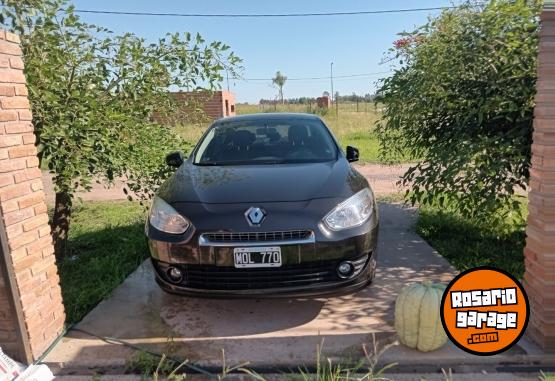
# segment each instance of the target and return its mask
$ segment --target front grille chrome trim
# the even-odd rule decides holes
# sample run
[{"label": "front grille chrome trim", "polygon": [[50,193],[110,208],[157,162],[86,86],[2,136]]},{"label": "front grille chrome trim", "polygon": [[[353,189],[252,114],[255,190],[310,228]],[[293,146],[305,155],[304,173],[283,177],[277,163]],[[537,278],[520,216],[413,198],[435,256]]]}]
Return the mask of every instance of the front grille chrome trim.
[{"label": "front grille chrome trim", "polygon": [[253,233],[204,233],[199,236],[199,246],[218,247],[252,247],[268,245],[279,246],[313,244],[315,243],[315,235],[313,231],[307,231],[306,236],[302,238],[288,239],[281,239],[273,240],[269,239],[255,240],[222,240],[215,241],[210,239],[210,236],[217,234],[234,234],[238,235],[243,234],[258,234],[275,235],[288,232],[275,232]]}]

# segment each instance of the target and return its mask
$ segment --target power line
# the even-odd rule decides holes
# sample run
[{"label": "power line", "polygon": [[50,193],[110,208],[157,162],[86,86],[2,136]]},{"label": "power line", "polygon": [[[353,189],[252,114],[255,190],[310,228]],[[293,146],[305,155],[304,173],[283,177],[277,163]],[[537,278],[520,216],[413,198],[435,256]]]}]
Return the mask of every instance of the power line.
[{"label": "power line", "polygon": [[74,12],[79,13],[104,14],[109,15],[149,16],[174,17],[190,17],[213,18],[247,18],[290,17],[309,17],[332,16],[342,16],[365,15],[416,12],[441,10],[459,8],[456,6],[446,6],[444,7],[410,8],[400,9],[361,11],[326,12],[318,13],[283,13],[267,14],[263,13],[259,14],[216,14],[194,13],[169,13],[147,12],[115,11],[83,9],[75,9]]},{"label": "power line", "polygon": [[[384,71],[380,72],[365,73],[357,74],[343,75],[335,76],[334,74],[334,79],[348,78],[363,77],[378,75],[391,73],[393,71]],[[323,77],[305,77],[287,78],[288,81],[292,81],[315,80],[329,80],[331,76],[327,76]],[[237,80],[256,81],[271,81],[273,78],[249,78],[235,77],[231,79]]]}]

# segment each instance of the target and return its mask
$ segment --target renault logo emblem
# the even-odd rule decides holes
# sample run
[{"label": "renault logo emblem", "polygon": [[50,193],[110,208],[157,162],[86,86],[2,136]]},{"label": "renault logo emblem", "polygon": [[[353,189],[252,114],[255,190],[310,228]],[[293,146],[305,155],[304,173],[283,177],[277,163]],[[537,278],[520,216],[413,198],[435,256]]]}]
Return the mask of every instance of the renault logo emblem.
[{"label": "renault logo emblem", "polygon": [[266,215],[266,214],[261,208],[255,207],[250,207],[245,213],[246,218],[250,225],[260,225]]}]

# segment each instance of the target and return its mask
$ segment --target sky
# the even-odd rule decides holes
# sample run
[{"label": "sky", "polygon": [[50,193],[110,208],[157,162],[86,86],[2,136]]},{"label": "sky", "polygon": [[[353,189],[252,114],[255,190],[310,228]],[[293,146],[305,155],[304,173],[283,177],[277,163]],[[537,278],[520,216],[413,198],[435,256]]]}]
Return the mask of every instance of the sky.
[{"label": "sky", "polygon": [[[217,40],[228,44],[237,55],[243,59],[243,78],[268,78],[268,81],[230,80],[229,87],[236,97],[236,102],[258,103],[261,98],[274,99],[278,93],[270,80],[278,70],[289,78],[284,87],[284,98],[304,97],[318,97],[325,91],[330,91],[330,66],[333,61],[333,77],[372,73],[383,73],[334,80],[334,92],[338,91],[340,95],[374,93],[378,80],[391,70],[390,65],[382,61],[399,32],[412,30],[417,26],[424,24],[430,16],[438,15],[439,10],[402,13],[344,16],[277,18],[198,18],[89,14],[79,14],[84,21],[105,27],[117,33],[131,32],[153,42],[168,32],[198,32],[208,41]],[[304,0],[257,1],[253,0],[214,0],[196,1],[160,0],[71,0],[77,9],[167,13],[289,13],[359,11],[440,7],[453,5],[451,0]],[[327,77],[319,80],[292,80],[292,78]],[[221,86],[226,90],[227,86],[225,79]]]}]

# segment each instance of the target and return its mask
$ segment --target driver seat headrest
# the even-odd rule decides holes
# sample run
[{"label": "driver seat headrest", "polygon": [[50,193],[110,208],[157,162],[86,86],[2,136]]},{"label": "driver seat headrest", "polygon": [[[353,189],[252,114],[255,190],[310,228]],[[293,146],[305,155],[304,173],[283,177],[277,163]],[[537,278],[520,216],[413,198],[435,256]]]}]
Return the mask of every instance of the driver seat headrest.
[{"label": "driver seat headrest", "polygon": [[293,125],[289,127],[288,134],[289,141],[291,145],[302,145],[308,142],[308,130],[306,126],[302,125]]},{"label": "driver seat headrest", "polygon": [[244,148],[248,148],[256,139],[256,138],[255,134],[245,130],[238,130],[240,131],[235,131],[232,136],[232,139],[233,145],[242,149]]}]

